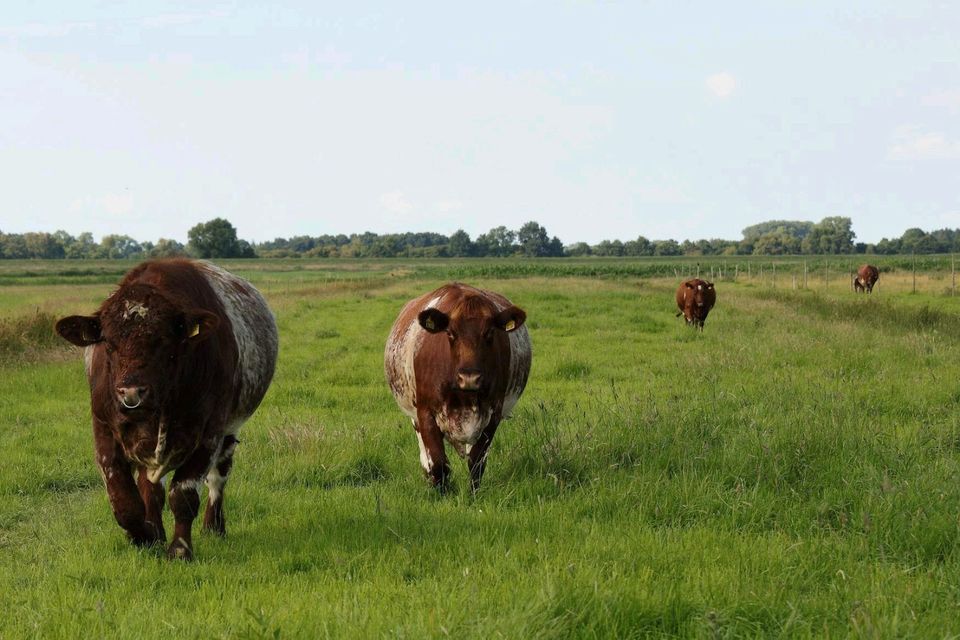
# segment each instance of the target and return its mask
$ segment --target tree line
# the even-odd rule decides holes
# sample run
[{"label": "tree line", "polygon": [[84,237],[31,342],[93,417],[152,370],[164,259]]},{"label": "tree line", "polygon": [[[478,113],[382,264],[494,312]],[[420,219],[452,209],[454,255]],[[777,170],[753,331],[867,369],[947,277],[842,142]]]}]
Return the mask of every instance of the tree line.
[{"label": "tree line", "polygon": [[869,244],[856,242],[850,217],[825,217],[821,222],[772,220],[744,228],[741,240],[710,239],[694,240],[651,240],[641,236],[631,240],[604,240],[594,245],[580,241],[566,246],[537,222],[529,221],[515,231],[500,225],[474,238],[461,229],[449,236],[429,232],[389,234],[362,233],[280,238],[258,244],[239,239],[235,228],[227,219],[219,218],[197,224],[189,230],[187,245],[168,238],[140,242],[126,235],[108,234],[96,242],[90,232],[75,237],[64,231],[15,234],[0,233],[0,259],[136,259],[179,256],[207,258],[306,257],[346,258],[534,257],[621,256],[784,255],[843,254],[917,254],[960,252],[960,229],[942,229],[929,232],[916,228],[907,229],[902,236]]}]

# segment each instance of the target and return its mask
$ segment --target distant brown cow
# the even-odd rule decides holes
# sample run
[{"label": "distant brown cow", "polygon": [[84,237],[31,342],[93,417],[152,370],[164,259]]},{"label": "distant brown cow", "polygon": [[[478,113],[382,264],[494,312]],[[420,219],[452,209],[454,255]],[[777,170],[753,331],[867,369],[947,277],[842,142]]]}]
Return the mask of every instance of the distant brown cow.
[{"label": "distant brown cow", "polygon": [[865,264],[860,267],[854,280],[854,286],[855,292],[863,292],[872,293],[872,290],[879,278],[879,270],[874,265]]},{"label": "distant brown cow", "polygon": [[240,427],[259,405],[273,377],[278,345],[275,321],[263,297],[248,283],[207,262],[173,259],[146,262],[132,269],[93,315],[64,317],[56,325],[57,332],[68,341],[86,348],[84,356],[90,388],[96,460],[101,472],[115,518],[134,544],[143,546],[166,542],[162,519],[164,489],[160,479],[173,470],[169,484],[169,504],[174,517],[174,537],[167,550],[168,558],[193,558],[191,531],[200,506],[199,487],[205,482],[209,490],[203,528],[224,535],[223,495]]},{"label": "distant brown cow", "polygon": [[676,293],[676,301],[679,311],[676,315],[678,317],[683,315],[688,325],[696,325],[702,332],[704,323],[716,300],[716,293],[713,283],[698,279],[691,279],[680,283]]},{"label": "distant brown cow", "polygon": [[525,325],[526,313],[501,295],[458,283],[452,283],[407,302],[394,323],[385,347],[385,374],[394,396],[402,411],[412,419],[419,443],[421,465],[435,487],[445,488],[450,471],[443,440],[450,442],[459,455],[467,458],[473,490],[478,488],[483,475],[488,449],[501,419],[508,417],[525,386],[531,365],[531,341]]}]

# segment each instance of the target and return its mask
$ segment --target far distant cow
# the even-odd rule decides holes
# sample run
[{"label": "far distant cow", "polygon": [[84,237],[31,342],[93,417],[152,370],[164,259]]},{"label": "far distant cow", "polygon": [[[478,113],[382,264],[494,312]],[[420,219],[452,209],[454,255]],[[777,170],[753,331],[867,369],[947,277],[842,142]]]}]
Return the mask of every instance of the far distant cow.
[{"label": "far distant cow", "polygon": [[860,267],[854,280],[854,286],[855,292],[863,292],[872,293],[872,290],[879,278],[879,270],[874,265],[865,264]]},{"label": "far distant cow", "polygon": [[685,281],[680,284],[676,293],[676,301],[679,311],[676,315],[678,317],[683,315],[688,325],[696,325],[701,332],[705,321],[716,300],[716,293],[713,283],[696,278]]},{"label": "far distant cow", "polygon": [[56,331],[69,342],[85,348],[86,371],[90,386],[96,461],[102,475],[115,518],[135,545],[146,546],[165,542],[161,513],[164,505],[163,476],[172,473],[167,486],[175,533],[166,553],[171,558],[193,558],[191,530],[200,505],[199,489],[205,482],[209,490],[203,529],[224,535],[223,493],[241,425],[257,408],[273,376],[278,347],[276,322],[263,297],[251,284],[207,262],[173,259],[144,262],[127,273],[117,288],[91,316],[67,316],[56,323]]},{"label": "far distant cow", "polygon": [[485,468],[487,452],[500,421],[509,415],[525,387],[531,364],[531,341],[525,324],[526,313],[501,295],[458,283],[452,283],[407,302],[393,325],[385,347],[385,374],[393,395],[401,409],[413,422],[419,444],[421,465],[434,486],[445,488],[450,470],[443,441],[448,440],[460,456],[467,457],[473,490],[478,488]]}]

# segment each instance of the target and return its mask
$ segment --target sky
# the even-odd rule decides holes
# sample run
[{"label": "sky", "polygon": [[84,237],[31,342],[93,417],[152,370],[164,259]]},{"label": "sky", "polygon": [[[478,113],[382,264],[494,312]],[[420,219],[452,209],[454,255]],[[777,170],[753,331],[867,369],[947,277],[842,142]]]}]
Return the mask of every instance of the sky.
[{"label": "sky", "polygon": [[960,228],[960,2],[683,2],[669,1],[439,2],[71,2],[5,2],[0,10],[0,232],[126,233],[139,241],[172,238],[185,243],[190,226],[219,216],[232,221],[240,237],[256,242],[299,235],[465,230],[473,237],[501,224],[513,230],[533,219],[567,244],[615,239],[740,239],[743,227],[771,219],[819,220],[827,216],[849,216],[859,242],[900,236],[906,228]]}]

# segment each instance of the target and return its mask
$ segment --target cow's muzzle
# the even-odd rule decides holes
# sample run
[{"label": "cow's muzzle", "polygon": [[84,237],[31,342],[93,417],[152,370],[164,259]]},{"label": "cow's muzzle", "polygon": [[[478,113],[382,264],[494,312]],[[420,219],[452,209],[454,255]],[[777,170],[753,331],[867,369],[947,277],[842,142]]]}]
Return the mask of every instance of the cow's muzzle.
[{"label": "cow's muzzle", "polygon": [[116,389],[118,399],[123,408],[130,410],[140,408],[143,402],[148,393],[148,388],[140,386],[134,386],[126,387],[118,386]]},{"label": "cow's muzzle", "polygon": [[480,390],[482,379],[482,374],[479,370],[473,369],[461,369],[457,374],[457,388],[461,391],[465,391],[476,392]]}]

